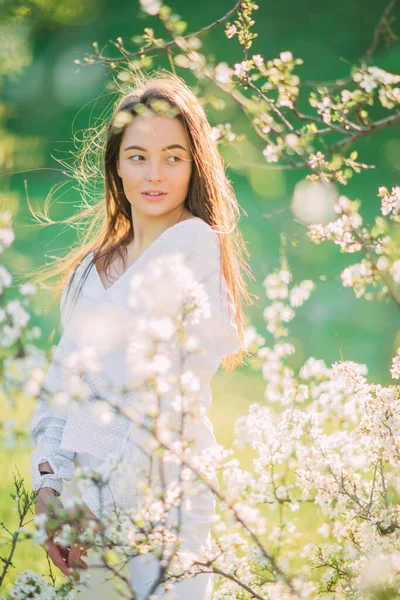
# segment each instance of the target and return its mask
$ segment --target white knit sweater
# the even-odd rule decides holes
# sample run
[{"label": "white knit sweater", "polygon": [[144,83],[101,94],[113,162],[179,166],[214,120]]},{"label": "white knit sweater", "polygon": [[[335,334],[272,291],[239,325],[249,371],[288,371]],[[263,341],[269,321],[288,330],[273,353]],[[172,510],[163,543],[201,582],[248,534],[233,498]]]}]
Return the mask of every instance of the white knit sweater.
[{"label": "white knit sweater", "polygon": [[[77,268],[70,293],[66,294],[67,285],[61,297],[61,317],[63,333],[46,375],[31,424],[32,437],[34,448],[31,457],[32,488],[50,487],[61,493],[64,480],[70,480],[73,474],[75,453],[86,453],[104,461],[112,452],[120,452],[128,462],[135,463],[137,469],[144,468],[144,457],[139,453],[138,442],[141,433],[126,417],[119,415],[109,423],[100,423],[94,411],[95,402],[87,402],[73,408],[69,405],[56,409],[46,401],[46,391],[52,393],[63,390],[64,373],[61,366],[66,357],[76,349],[76,334],[79,316],[88,311],[100,310],[104,307],[115,310],[119,316],[131,313],[132,309],[127,304],[129,276],[146,269],[151,259],[177,252],[182,253],[196,280],[203,283],[211,308],[211,319],[196,328],[195,333],[202,347],[206,350],[205,354],[190,357],[190,368],[201,382],[200,396],[206,408],[211,401],[210,380],[217,370],[223,357],[237,353],[241,346],[236,325],[233,319],[233,304],[220,268],[220,247],[217,233],[200,218],[195,217],[178,223],[166,229],[111,287],[105,288],[94,265],[88,273],[75,306],[71,302],[80,279],[93,256],[91,251]],[[101,372],[85,373],[83,380],[89,387],[92,397],[115,398],[127,374],[122,350],[116,346],[101,356]],[[205,415],[194,424],[198,441],[198,449],[215,446],[216,442],[210,420]],[[38,465],[47,460],[55,474],[40,476]],[[98,505],[88,491],[85,501],[96,515]],[[130,397],[134,397],[134,389]],[[132,489],[126,493],[132,494]]]}]

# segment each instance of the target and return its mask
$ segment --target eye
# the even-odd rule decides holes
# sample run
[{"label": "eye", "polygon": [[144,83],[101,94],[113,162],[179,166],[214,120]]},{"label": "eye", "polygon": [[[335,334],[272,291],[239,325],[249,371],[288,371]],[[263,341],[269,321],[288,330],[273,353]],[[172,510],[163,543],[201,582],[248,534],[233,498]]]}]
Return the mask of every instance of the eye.
[{"label": "eye", "polygon": [[[141,155],[134,155],[130,157],[129,156],[129,160],[133,160],[133,162],[142,162],[140,161],[134,160],[132,159],[139,158],[145,158]],[[168,159],[172,158],[177,160],[175,161],[172,162],[178,162],[182,160],[180,157],[174,155],[170,155],[169,154]]]}]

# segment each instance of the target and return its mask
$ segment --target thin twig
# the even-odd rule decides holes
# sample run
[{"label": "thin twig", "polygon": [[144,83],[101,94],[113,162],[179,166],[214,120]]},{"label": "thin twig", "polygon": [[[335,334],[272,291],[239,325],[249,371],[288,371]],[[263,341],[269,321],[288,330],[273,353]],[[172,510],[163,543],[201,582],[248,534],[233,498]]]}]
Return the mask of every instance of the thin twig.
[{"label": "thin twig", "polygon": [[[126,61],[127,59],[131,59],[136,57],[140,57],[151,52],[162,50],[167,50],[173,46],[177,46],[179,49],[179,44],[183,40],[188,40],[214,28],[226,21],[240,9],[243,0],[237,0],[235,6],[223,16],[210,24],[199,30],[186,36],[180,36],[178,42],[174,39],[163,44],[154,44],[144,49],[134,52],[130,52],[124,51],[124,56],[115,58],[106,57],[99,53],[94,56],[89,54],[88,58],[93,59],[96,55],[100,60],[100,62],[109,63],[117,63]],[[96,64],[96,62],[92,62],[88,64]],[[86,66],[85,64],[80,66]]]}]

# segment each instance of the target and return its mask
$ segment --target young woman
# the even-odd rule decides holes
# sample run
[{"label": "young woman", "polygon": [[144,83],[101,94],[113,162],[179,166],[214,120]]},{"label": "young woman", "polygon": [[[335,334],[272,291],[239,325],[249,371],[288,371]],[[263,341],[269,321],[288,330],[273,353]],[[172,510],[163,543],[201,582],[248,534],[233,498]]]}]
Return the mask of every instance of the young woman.
[{"label": "young woman", "polygon": [[[105,129],[86,141],[82,154],[85,159],[90,148],[103,146],[104,196],[98,203],[65,221],[70,222],[89,218],[90,223],[80,244],[55,266],[41,270],[38,281],[62,274],[61,318],[64,330],[42,388],[53,395],[66,389],[61,366],[66,357],[75,349],[76,331],[82,329],[82,315],[107,307],[118,315],[128,314],[129,280],[136,274],[149,272],[152,260],[180,252],[197,281],[203,284],[211,309],[211,320],[195,329],[204,354],[191,358],[190,367],[200,382],[199,395],[205,408],[211,403],[210,379],[221,364],[228,370],[242,363],[246,351],[243,341],[244,320],[240,304],[250,299],[241,272],[249,273],[243,254],[246,250],[237,226],[239,208],[202,106],[183,80],[174,75],[159,71],[139,81],[134,89],[120,98]],[[119,495],[128,507],[136,495],[135,477],[149,466],[138,448],[138,432],[126,418],[117,415],[111,422],[102,422],[95,418],[92,402],[82,403],[78,408],[53,411],[43,395],[39,396],[32,424],[32,487],[37,493],[36,514],[49,512],[49,503],[60,504],[76,494],[75,465],[98,467],[114,452],[121,456],[129,483]],[[178,536],[185,538],[184,548],[195,551],[210,541],[210,528],[215,509],[215,495],[208,489],[183,508],[182,528]],[[115,400],[117,387],[126,376],[127,365],[117,344],[101,353],[101,371],[88,373],[85,380],[95,398]],[[160,562],[154,557],[150,560],[137,556],[129,561],[129,579],[140,600],[150,592],[162,594],[162,588],[153,589],[159,575]],[[87,564],[80,556],[88,553],[74,546],[65,550],[49,537],[45,546],[53,562],[69,577],[72,567],[92,565],[90,549]],[[176,584],[176,599],[207,600],[212,597],[213,574],[202,574]],[[92,568],[90,583],[80,598],[118,597],[110,582],[106,582],[107,569]],[[216,445],[212,425],[207,416],[200,416],[191,423],[198,452]],[[87,518],[100,516],[99,500],[90,489],[84,498]],[[163,297],[168,291],[165,280],[158,292]],[[118,483],[112,490],[118,498]]]}]

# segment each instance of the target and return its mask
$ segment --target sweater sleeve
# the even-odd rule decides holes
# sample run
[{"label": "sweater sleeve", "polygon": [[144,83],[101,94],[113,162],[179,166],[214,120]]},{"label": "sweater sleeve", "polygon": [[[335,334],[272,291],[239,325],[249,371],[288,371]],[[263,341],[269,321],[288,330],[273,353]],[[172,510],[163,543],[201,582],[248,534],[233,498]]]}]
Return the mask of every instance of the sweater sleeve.
[{"label": "sweater sleeve", "polygon": [[[59,449],[66,419],[65,415],[57,414],[50,406],[49,399],[56,390],[61,378],[60,367],[58,363],[59,345],[47,371],[36,405],[31,425],[31,436],[34,448],[31,457],[32,490],[37,491],[43,487],[49,487],[55,490],[56,494],[60,496],[63,486],[63,480],[70,480],[74,469],[74,452]],[[65,301],[68,282],[63,291],[60,303],[61,321],[64,328],[65,325]],[[53,470],[53,474],[40,475],[39,466],[47,461]]]}]

